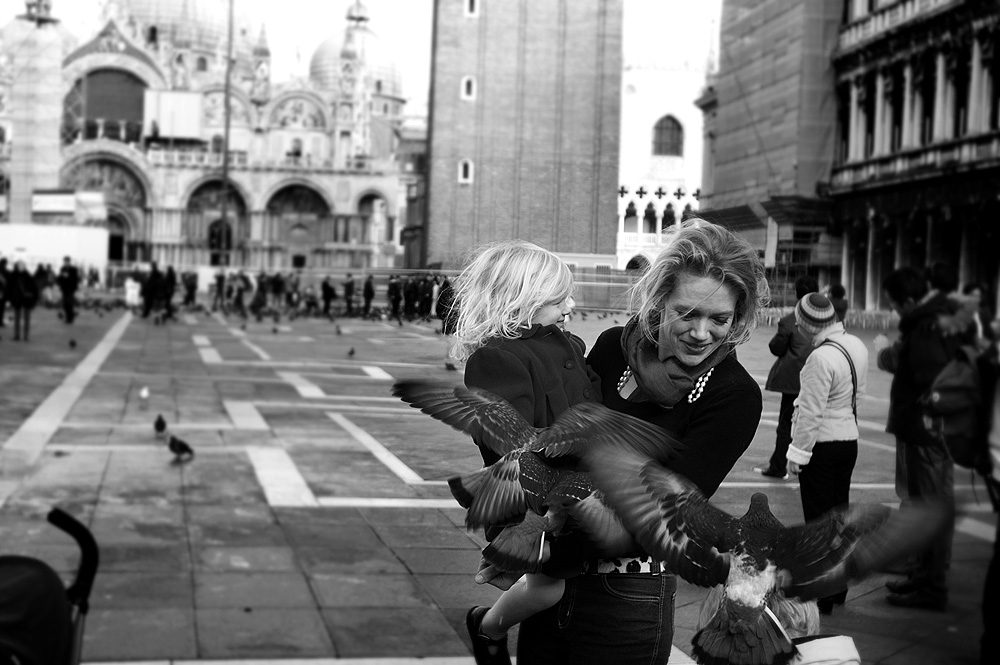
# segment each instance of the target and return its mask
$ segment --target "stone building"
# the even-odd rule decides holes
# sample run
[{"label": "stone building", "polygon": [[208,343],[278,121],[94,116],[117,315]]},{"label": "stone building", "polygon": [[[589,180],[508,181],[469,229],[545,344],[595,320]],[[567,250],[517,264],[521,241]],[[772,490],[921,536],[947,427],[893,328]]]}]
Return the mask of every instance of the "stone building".
[{"label": "stone building", "polygon": [[[59,189],[103,192],[110,235],[108,257],[111,262],[155,261],[180,266],[229,265],[268,269],[389,267],[402,255],[398,219],[406,190],[395,154],[405,102],[399,72],[372,29],[365,4],[358,0],[347,6],[346,25],[317,48],[309,63],[309,75],[280,83],[271,80],[271,55],[264,26],[252,27],[245,16],[235,15],[228,105],[226,95],[227,2],[223,0],[109,0],[103,5],[103,28],[79,46],[70,44],[64,27],[58,28],[64,51],[58,66]],[[9,112],[12,105],[0,103],[0,180],[13,196],[21,177],[11,146],[39,133],[35,120]],[[29,21],[15,20],[0,31],[0,100],[9,99],[26,64],[20,38],[38,26]],[[5,221],[26,222],[30,219],[12,219],[16,207],[6,209]]]},{"label": "stone building", "polygon": [[894,268],[910,265],[920,267],[942,260],[957,270],[962,284],[984,283],[996,294],[1000,264],[1000,84],[1000,60],[995,55],[1000,33],[1000,6],[976,0],[907,0],[868,2],[854,0],[846,4],[835,56],[838,135],[828,193],[835,203],[837,224],[844,233],[844,280],[856,303],[870,309],[887,307],[880,281]]},{"label": "stone building", "polygon": [[470,248],[496,239],[523,238],[559,253],[567,262],[582,267],[616,265],[616,218],[622,64],[622,0],[535,0],[517,3],[506,0],[437,0],[435,7],[435,31],[430,108],[430,147],[428,211],[422,246],[428,265],[458,266]]}]

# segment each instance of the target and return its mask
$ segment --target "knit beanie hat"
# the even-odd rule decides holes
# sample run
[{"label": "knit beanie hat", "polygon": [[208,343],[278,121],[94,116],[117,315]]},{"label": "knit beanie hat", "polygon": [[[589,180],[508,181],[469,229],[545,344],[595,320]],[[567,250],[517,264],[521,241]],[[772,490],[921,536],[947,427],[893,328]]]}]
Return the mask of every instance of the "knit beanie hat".
[{"label": "knit beanie hat", "polygon": [[832,325],[837,321],[835,311],[828,298],[818,293],[810,293],[802,298],[795,307],[795,317],[796,323],[801,330],[813,334],[817,333]]}]

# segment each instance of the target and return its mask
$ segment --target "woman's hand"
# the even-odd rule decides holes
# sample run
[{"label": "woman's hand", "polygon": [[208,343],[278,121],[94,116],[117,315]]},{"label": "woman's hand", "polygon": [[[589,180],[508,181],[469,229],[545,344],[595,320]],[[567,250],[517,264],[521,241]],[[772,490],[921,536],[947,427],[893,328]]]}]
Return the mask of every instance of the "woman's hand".
[{"label": "woman's hand", "polygon": [[801,469],[801,465],[795,462],[789,460],[787,463],[787,470],[790,475],[796,476],[800,473]]}]

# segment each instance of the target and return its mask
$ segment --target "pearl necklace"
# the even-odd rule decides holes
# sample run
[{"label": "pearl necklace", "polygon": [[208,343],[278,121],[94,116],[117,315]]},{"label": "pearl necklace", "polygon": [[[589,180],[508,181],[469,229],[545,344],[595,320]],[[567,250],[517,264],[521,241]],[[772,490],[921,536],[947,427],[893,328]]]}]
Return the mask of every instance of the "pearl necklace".
[{"label": "pearl necklace", "polygon": [[622,375],[617,384],[617,388],[620,393],[622,390],[632,376],[633,373],[630,367],[626,367],[626,368]]},{"label": "pearl necklace", "polygon": [[700,398],[714,369],[714,367],[696,380],[693,390],[687,395],[687,400],[690,404]]}]

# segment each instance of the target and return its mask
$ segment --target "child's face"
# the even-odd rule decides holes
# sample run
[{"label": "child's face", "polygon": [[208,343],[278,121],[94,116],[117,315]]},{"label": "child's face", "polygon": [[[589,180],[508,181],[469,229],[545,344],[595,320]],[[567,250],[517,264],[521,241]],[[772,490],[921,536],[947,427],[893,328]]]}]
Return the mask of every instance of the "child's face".
[{"label": "child's face", "polygon": [[536,312],[531,321],[532,324],[538,324],[543,326],[563,323],[564,319],[572,312],[575,302],[571,295],[561,301],[556,303],[549,303],[544,305]]}]

